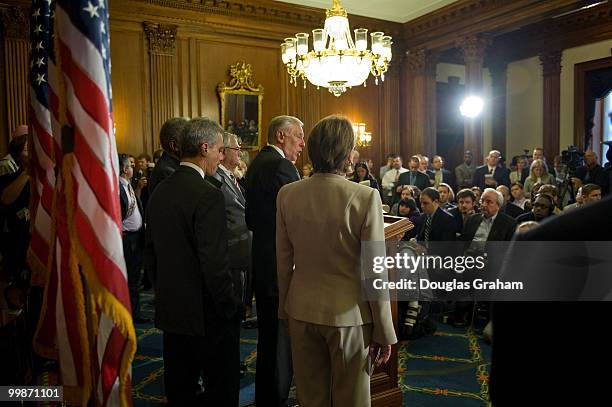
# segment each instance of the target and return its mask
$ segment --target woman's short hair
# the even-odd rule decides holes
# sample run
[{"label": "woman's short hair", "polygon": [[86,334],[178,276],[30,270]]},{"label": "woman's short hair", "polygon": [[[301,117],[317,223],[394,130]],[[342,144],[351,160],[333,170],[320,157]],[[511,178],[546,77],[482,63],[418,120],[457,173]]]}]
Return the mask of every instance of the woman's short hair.
[{"label": "woman's short hair", "polygon": [[317,123],[310,132],[307,143],[308,153],[312,163],[314,172],[323,173],[343,172],[345,170],[348,158],[355,145],[355,137],[351,121],[347,117],[336,115],[332,115],[324,118]]},{"label": "woman's short hair", "polygon": [[198,117],[187,122],[183,128],[181,133],[179,143],[180,141],[181,158],[191,158],[196,157],[203,143],[211,146],[217,143],[218,139],[218,135],[223,133],[223,130],[219,124],[205,117]]},{"label": "woman's short hair", "polygon": [[418,211],[417,207],[416,202],[413,198],[409,197],[410,198],[400,200],[399,203],[398,207],[400,206],[404,206],[409,208],[411,212],[414,211]]}]

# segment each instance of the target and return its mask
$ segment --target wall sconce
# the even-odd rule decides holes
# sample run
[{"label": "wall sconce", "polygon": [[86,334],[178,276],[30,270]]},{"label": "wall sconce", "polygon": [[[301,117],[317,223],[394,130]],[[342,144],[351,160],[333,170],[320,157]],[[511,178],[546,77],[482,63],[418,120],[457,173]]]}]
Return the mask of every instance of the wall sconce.
[{"label": "wall sconce", "polygon": [[366,127],[366,123],[354,123],[353,126],[354,132],[356,136],[357,142],[358,147],[367,147],[371,145],[372,137],[372,133],[365,131]]}]

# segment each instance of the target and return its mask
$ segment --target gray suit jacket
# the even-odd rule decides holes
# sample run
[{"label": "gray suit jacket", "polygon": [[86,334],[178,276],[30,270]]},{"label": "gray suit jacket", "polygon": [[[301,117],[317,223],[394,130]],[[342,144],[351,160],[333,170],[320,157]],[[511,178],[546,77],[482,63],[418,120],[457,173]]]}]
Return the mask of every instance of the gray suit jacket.
[{"label": "gray suit jacket", "polygon": [[221,190],[224,196],[228,235],[229,267],[232,269],[241,269],[245,270],[250,268],[251,259],[251,254],[252,232],[248,230],[245,218],[245,198],[243,192],[238,188],[220,167],[214,177],[222,183]]}]

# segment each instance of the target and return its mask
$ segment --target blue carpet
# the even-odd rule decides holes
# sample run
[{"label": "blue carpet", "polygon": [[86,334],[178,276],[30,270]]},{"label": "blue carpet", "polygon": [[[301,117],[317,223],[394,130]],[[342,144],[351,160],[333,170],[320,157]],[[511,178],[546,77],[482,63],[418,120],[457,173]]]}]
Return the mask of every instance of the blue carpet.
[{"label": "blue carpet", "polygon": [[[432,336],[425,337],[400,346],[399,355],[399,385],[404,394],[404,406],[415,407],[457,407],[488,406],[488,381],[491,351],[490,346],[484,343],[476,331],[470,328],[456,328],[439,323],[437,332]],[[138,349],[133,365],[133,401],[135,407],[161,406],[165,401],[163,383],[162,334],[151,324],[137,324]],[[240,344],[241,359],[247,364],[247,374],[241,379],[240,402],[241,406],[253,405],[255,386],[255,370],[257,335],[257,329],[242,329]],[[143,316],[153,318],[152,297],[151,292],[144,292],[142,296]]]}]

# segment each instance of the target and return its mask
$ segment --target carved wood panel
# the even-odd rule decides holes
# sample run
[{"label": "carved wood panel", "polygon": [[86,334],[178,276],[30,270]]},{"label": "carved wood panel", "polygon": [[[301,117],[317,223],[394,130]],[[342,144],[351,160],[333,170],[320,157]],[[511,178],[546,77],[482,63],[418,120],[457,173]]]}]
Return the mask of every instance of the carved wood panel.
[{"label": "carved wood panel", "polygon": [[4,44],[5,60],[12,62],[5,65],[5,76],[7,108],[7,134],[11,134],[12,130],[19,125],[28,123],[29,89],[29,66],[28,62],[29,54],[29,43],[24,39],[18,39],[6,38]]}]

